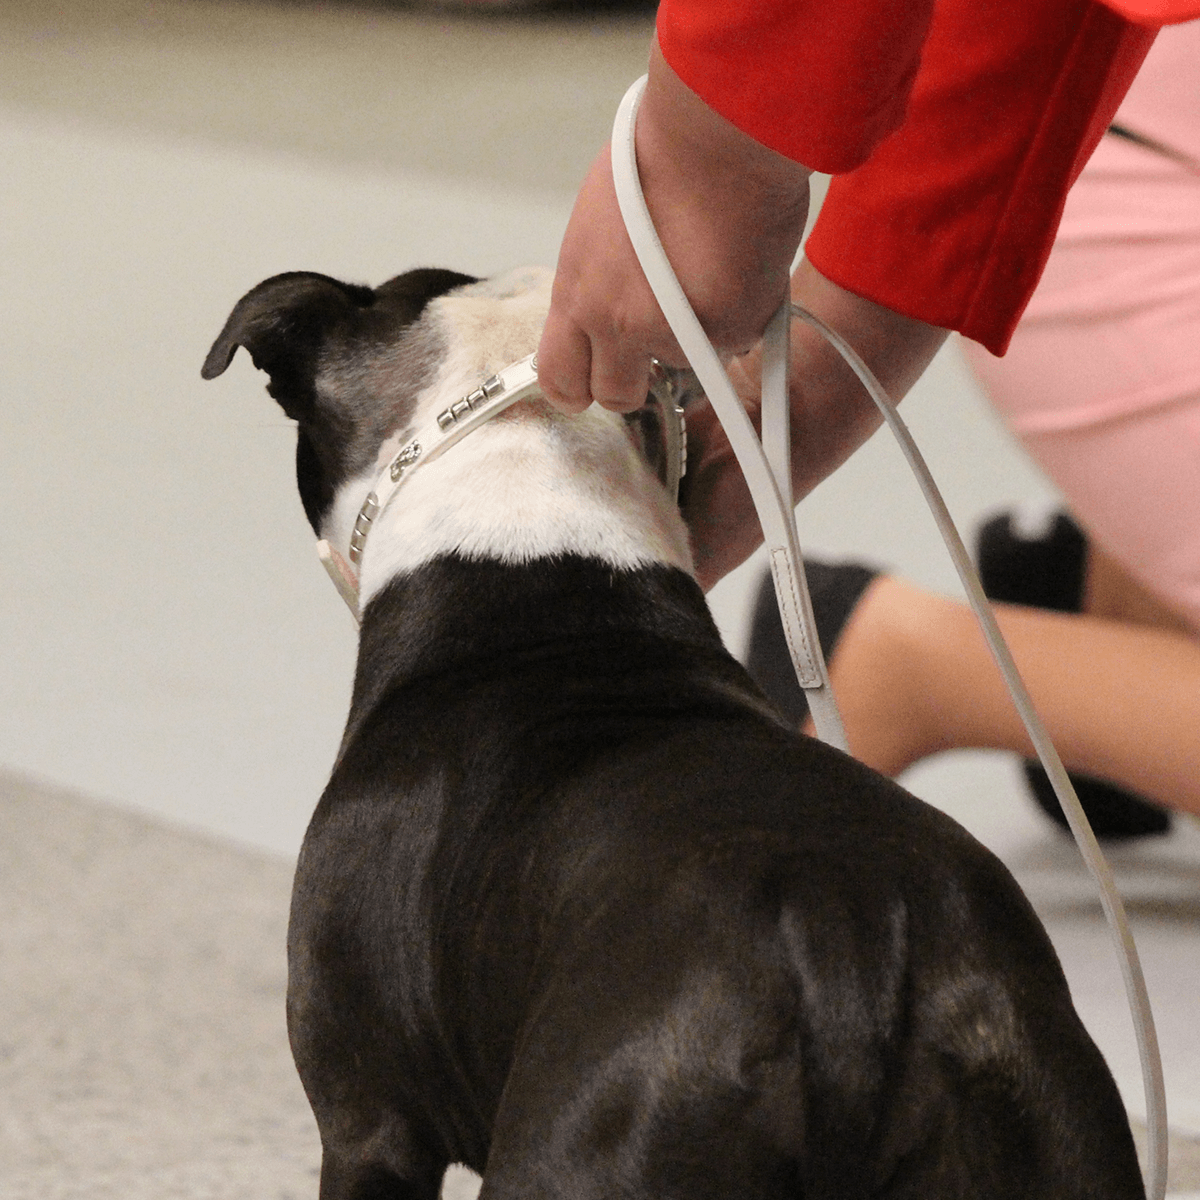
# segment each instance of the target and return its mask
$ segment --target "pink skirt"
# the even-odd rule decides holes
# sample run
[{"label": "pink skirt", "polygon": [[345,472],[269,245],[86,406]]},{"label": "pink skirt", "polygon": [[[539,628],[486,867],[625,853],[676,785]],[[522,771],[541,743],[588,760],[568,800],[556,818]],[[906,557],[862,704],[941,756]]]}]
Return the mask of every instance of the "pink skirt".
[{"label": "pink skirt", "polygon": [[[1073,513],[1093,539],[1200,632],[1200,170],[1109,135],[1105,137],[1071,193],[1050,261],[1005,357],[997,359],[974,343],[963,342],[969,361],[988,397],[1027,451],[1062,492]],[[1200,57],[1194,59],[1192,79],[1200,77]]]}]

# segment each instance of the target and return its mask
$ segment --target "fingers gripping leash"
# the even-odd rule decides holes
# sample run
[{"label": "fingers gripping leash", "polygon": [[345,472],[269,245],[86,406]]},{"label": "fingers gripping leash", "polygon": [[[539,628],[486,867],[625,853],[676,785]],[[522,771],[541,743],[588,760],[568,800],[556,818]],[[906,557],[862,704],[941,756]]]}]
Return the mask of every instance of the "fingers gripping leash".
[{"label": "fingers gripping leash", "polygon": [[1080,851],[1097,885],[1124,980],[1141,1059],[1149,1139],[1147,1198],[1162,1200],[1166,1191],[1167,1119],[1161,1060],[1144,977],[1119,893],[1063,765],[1041,721],[1000,632],[968,554],[915,443],[880,384],[852,347],[815,316],[792,304],[783,304],[764,334],[761,444],[714,348],[690,306],[660,242],[641,191],[634,136],[638,109],[647,77],[633,83],[617,111],[612,138],[613,175],[620,209],[638,259],[664,314],[716,412],[744,474],[764,533],[784,631],[798,680],[807,697],[819,737],[845,750],[845,733],[830,686],[815,627],[796,530],[791,486],[788,371],[790,322],[793,316],[812,326],[837,349],[876,403],[918,480],[1000,672],[1062,806]]}]

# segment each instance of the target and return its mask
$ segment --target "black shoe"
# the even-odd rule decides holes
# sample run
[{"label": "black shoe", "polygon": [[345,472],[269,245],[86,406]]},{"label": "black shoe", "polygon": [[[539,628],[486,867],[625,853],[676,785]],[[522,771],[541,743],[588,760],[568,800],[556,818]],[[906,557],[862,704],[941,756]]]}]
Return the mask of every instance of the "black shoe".
[{"label": "black shoe", "polygon": [[[985,592],[991,600],[1078,614],[1082,606],[1087,544],[1083,531],[1065,514],[1056,515],[1050,527],[1038,537],[1024,537],[1014,528],[1011,512],[988,519],[979,532],[977,546],[979,571]],[[1096,837],[1110,841],[1166,833],[1171,829],[1171,814],[1155,804],[1102,779],[1071,773],[1070,778]],[[1028,785],[1037,804],[1051,819],[1064,828],[1070,828],[1050,782],[1040,763],[1026,760],[1023,766]]]},{"label": "black shoe", "polygon": [[[798,725],[808,716],[808,705],[803,690],[796,680],[778,610],[771,574],[767,572],[761,582],[755,604],[745,666],[756,683],[783,714]],[[826,658],[830,657],[847,620],[863,594],[879,572],[854,564],[830,565],[806,560],[805,568],[820,645]]]}]

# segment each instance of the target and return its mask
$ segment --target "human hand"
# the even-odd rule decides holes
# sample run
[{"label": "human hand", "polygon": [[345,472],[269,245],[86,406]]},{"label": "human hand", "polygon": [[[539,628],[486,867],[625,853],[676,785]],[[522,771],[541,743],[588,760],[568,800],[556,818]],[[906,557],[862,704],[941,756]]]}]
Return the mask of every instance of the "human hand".
[{"label": "human hand", "polygon": [[[808,202],[808,170],[755,142],[710,109],[677,78],[655,48],[636,132],[640,176],[646,200],[663,245],[697,316],[719,353],[728,356],[751,348],[787,294],[789,269],[803,232]],[[614,189],[608,148],[594,162],[579,194],[560,253],[549,316],[538,352],[539,377],[545,397],[565,411],[580,411],[594,400],[619,412],[635,409],[645,402],[651,357],[673,366],[684,366],[684,359],[645,278],[625,230]]]}]

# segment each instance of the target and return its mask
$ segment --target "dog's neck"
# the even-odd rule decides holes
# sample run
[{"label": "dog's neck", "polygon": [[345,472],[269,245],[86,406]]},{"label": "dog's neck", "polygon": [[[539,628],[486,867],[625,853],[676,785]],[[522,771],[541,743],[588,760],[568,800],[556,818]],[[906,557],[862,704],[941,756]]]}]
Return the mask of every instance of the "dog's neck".
[{"label": "dog's neck", "polygon": [[[412,477],[396,500],[376,520],[361,564],[360,609],[364,609],[391,581],[414,574],[422,565],[446,556],[505,565],[531,564],[568,555],[586,558],[623,572],[659,565],[692,572],[686,529],[678,512],[631,439],[621,417],[594,406],[579,417],[567,417],[540,400],[520,404],[489,423]],[[494,283],[468,288],[429,304],[422,335],[446,348],[434,376],[420,394],[410,420],[384,443],[373,466],[343,487],[322,532],[336,548],[347,546],[357,513],[378,474],[410,434],[487,377],[534,349],[547,306],[549,279],[516,293]]]},{"label": "dog's neck", "polygon": [[672,566],[654,564],[635,569],[618,569],[595,558],[571,554],[522,564],[465,559],[455,555],[439,556],[399,576],[378,592],[363,613],[351,724],[368,714],[382,695],[398,686],[463,677],[475,688],[489,671],[509,681],[526,669],[539,672],[550,658],[559,661],[555,678],[604,676],[659,654],[678,655],[693,662],[730,661],[698,584],[690,574]]}]

